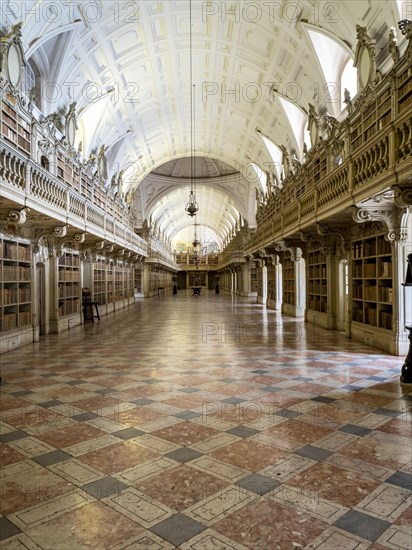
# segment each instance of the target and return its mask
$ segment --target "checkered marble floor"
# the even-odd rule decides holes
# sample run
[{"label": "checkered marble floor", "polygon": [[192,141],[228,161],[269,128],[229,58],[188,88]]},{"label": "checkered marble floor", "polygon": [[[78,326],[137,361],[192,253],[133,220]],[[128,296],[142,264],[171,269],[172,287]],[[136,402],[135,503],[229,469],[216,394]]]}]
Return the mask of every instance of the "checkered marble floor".
[{"label": "checkered marble floor", "polygon": [[411,387],[400,386],[399,376],[403,358],[391,357],[330,331],[326,331],[228,294],[193,296],[182,291],[177,295],[137,301],[136,305],[102,319],[1,356],[1,487],[0,548],[65,550],[98,549],[158,549],[349,550],[412,549]]}]

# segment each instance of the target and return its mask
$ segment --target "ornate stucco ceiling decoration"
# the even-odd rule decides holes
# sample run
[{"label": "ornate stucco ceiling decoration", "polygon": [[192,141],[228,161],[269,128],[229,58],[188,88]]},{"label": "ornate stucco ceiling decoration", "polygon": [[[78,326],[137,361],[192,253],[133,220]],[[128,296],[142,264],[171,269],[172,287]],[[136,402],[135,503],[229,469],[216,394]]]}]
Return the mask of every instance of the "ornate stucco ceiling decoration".
[{"label": "ornate stucco ceiling decoration", "polygon": [[[407,14],[401,12],[407,2],[385,1],[293,1],[267,2],[192,0],[193,82],[189,78],[190,61],[189,42],[190,29],[189,0],[98,0],[63,2],[52,0],[15,2],[4,0],[5,27],[23,20],[23,39],[31,64],[41,76],[42,108],[44,115],[66,109],[75,100],[80,115],[77,141],[86,157],[104,143],[107,147],[109,173],[114,174],[129,167],[129,186],[137,189],[135,203],[137,219],[142,223],[161,197],[167,193],[167,186],[162,179],[173,174],[173,166],[158,168],[167,162],[191,155],[191,117],[190,88],[195,83],[196,156],[211,159],[219,175],[209,175],[217,180],[221,177],[221,163],[226,164],[242,175],[238,183],[205,185],[202,201],[207,202],[207,194],[211,193],[210,204],[217,188],[232,202],[250,224],[254,218],[255,182],[250,177],[250,161],[265,170],[273,161],[256,127],[277,146],[283,145],[299,157],[302,151],[306,121],[281,99],[289,100],[304,114],[312,102],[319,112],[337,113],[336,104],[330,105],[329,87],[322,66],[324,61],[318,53],[307,29],[316,30],[347,46],[345,55],[349,56],[356,43],[356,24],[366,26],[370,35],[377,37],[377,51],[387,48],[387,36],[381,32],[384,24],[390,27]],[[219,204],[216,200],[216,210],[206,224],[214,227],[219,216]],[[336,49],[336,56],[343,65],[342,51]],[[329,67],[334,67],[334,60],[329,54],[327,61]],[[399,35],[400,47],[404,39]],[[177,191],[174,184],[169,191]]]}]

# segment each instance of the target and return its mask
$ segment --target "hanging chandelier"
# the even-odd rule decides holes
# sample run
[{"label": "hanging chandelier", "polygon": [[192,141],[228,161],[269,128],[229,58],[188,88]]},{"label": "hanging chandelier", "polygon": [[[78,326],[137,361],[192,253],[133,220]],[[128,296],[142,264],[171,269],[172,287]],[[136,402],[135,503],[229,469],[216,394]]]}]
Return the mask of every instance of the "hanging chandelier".
[{"label": "hanging chandelier", "polygon": [[192,48],[192,0],[189,0],[189,11],[190,29],[189,33],[190,39],[190,85],[191,83],[190,92],[190,110],[191,138],[191,166],[190,168],[191,172],[190,177],[191,181],[189,198],[185,208],[186,211],[190,217],[194,217],[197,213],[199,209],[199,206],[196,200],[195,162],[195,114],[194,110],[195,92],[195,86],[193,83],[193,71]]},{"label": "hanging chandelier", "polygon": [[[197,233],[196,228],[197,224],[194,224],[194,239],[192,243],[192,244],[195,250],[201,243],[197,238]],[[195,252],[196,254],[196,251]]]},{"label": "hanging chandelier", "polygon": [[199,209],[199,206],[196,200],[195,193],[194,195],[194,190],[191,186],[191,191],[190,191],[188,203],[186,205],[185,209],[189,216],[191,217],[195,216]]}]

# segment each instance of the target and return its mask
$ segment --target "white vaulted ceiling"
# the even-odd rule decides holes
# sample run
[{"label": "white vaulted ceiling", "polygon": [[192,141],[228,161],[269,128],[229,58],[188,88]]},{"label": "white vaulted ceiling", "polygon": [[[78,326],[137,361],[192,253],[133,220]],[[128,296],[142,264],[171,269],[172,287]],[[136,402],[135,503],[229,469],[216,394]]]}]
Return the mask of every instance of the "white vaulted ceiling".
[{"label": "white vaulted ceiling", "polygon": [[[85,158],[105,143],[111,175],[127,167],[126,188],[141,188],[135,204],[143,218],[159,209],[160,200],[167,204],[174,236],[193,221],[182,217],[175,209],[186,201],[187,192],[172,178],[167,199],[167,185],[156,186],[156,178],[167,178],[172,174],[149,174],[168,161],[190,156],[195,147],[197,156],[223,162],[242,175],[242,193],[236,196],[236,186],[222,181],[220,187],[203,182],[201,202],[207,206],[201,222],[219,236],[220,208],[230,203],[253,225],[256,180],[250,180],[248,167],[252,161],[266,171],[272,160],[257,128],[277,146],[285,145],[290,152],[301,159],[306,124],[305,115],[309,103],[314,103],[318,111],[340,116],[340,103],[330,96],[324,68],[339,74],[353,57],[356,41],[356,25],[366,26],[370,35],[377,40],[378,64],[386,59],[389,28],[405,15],[399,12],[404,3],[382,0],[313,1],[309,0],[248,1],[192,0],[192,21],[189,16],[190,0],[96,0],[60,2],[46,0],[13,2],[2,0],[6,26],[23,20],[23,39],[29,59],[34,62],[42,76],[43,114],[67,109],[69,103],[76,100],[79,117],[78,140],[82,145]],[[338,44],[334,65],[330,55],[322,62],[316,50],[323,40],[313,40],[314,33],[321,33]],[[153,178],[150,197],[146,196],[145,177]],[[286,105],[282,97],[299,107],[299,115]],[[194,112],[192,117],[190,95],[195,84]],[[194,148],[191,139],[191,129],[195,120]],[[405,39],[399,35],[400,47]]]}]

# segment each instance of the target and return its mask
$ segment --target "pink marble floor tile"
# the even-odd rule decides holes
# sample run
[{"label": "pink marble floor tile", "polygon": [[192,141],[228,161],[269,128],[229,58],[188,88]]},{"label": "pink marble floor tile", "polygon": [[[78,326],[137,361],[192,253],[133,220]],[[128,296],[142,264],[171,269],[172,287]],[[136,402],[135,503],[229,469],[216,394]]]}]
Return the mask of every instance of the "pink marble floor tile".
[{"label": "pink marble floor tile", "polygon": [[273,463],[277,460],[284,457],[286,453],[285,451],[250,440],[241,440],[243,441],[234,442],[211,453],[211,456],[239,467],[255,472]]},{"label": "pink marble floor tile", "polygon": [[355,473],[355,472],[344,469],[325,462],[314,465],[302,473],[287,481],[287,484],[298,488],[318,498],[324,498],[341,505],[350,508],[355,506],[380,485],[379,481]]},{"label": "pink marble floor tile", "polygon": [[291,508],[266,499],[256,503],[250,503],[212,526],[214,530],[252,550],[263,548],[267,549],[288,550],[306,547],[327,528],[327,524],[306,514],[298,512]]}]

